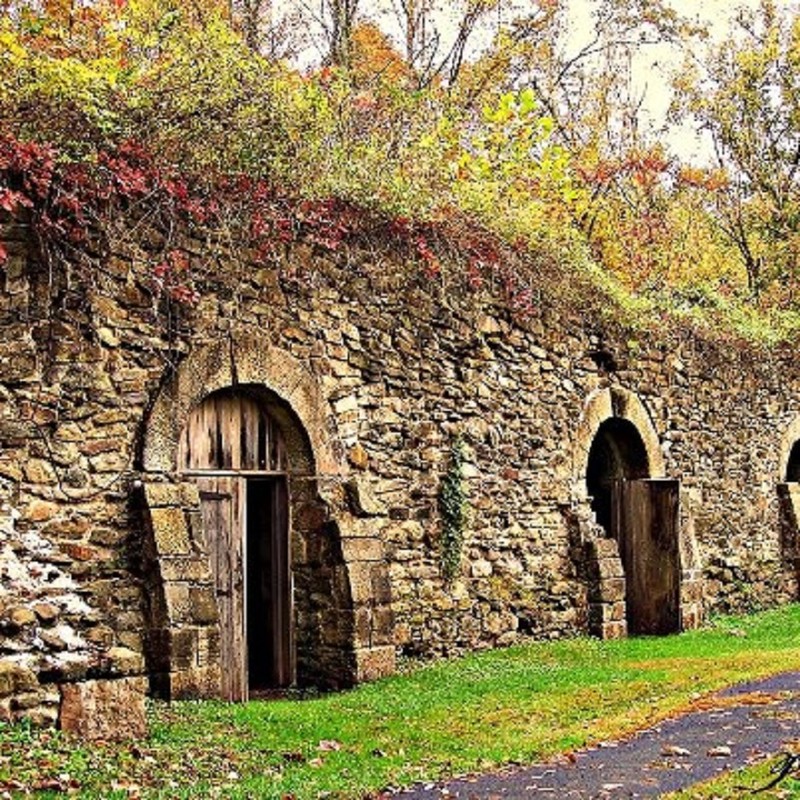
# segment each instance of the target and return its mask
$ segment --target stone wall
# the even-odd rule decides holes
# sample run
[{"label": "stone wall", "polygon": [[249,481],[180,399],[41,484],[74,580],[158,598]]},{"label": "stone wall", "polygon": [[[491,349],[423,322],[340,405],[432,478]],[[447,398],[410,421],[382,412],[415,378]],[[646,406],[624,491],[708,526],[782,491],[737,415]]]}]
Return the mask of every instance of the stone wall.
[{"label": "stone wall", "polygon": [[[592,518],[586,486],[587,457],[599,423],[615,416],[635,424],[647,449],[650,476],[681,480],[682,625],[693,627],[708,610],[748,610],[797,598],[796,530],[783,526],[778,492],[800,413],[800,369],[792,354],[715,343],[687,330],[635,334],[546,297],[530,317],[514,320],[502,301],[487,291],[466,298],[451,286],[421,279],[387,252],[357,251],[337,260],[298,246],[287,255],[287,263],[308,279],[255,266],[240,273],[234,285],[208,283],[196,308],[179,309],[158,298],[135,252],[117,252],[91,273],[41,263],[24,223],[4,219],[1,236],[9,252],[0,315],[0,717],[54,720],[66,685],[87,680],[130,680],[146,673],[164,693],[214,695],[218,672],[213,597],[202,533],[192,532],[197,498],[183,499],[170,448],[189,409],[214,388],[262,384],[298,417],[310,448],[314,499],[298,511],[314,519],[293,546],[316,542],[318,555],[303,561],[302,581],[312,593],[316,582],[328,588],[306,641],[342,673],[342,684],[391,671],[394,653],[421,657],[590,631],[609,636],[625,633],[625,578],[615,543]],[[448,582],[441,573],[439,492],[456,436],[465,443],[469,514],[459,574]],[[152,517],[179,519],[180,553]],[[170,487],[147,509],[145,500],[154,485]],[[186,250],[197,263],[203,256],[189,240]],[[318,554],[324,545],[339,562]]]}]

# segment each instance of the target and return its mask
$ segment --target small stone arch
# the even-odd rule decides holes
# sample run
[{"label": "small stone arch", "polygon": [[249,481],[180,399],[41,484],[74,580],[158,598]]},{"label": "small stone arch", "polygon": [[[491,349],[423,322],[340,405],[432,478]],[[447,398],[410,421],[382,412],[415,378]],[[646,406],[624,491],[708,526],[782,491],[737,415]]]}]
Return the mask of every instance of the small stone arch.
[{"label": "small stone arch", "polygon": [[315,463],[307,466],[319,476],[336,478],[345,474],[345,467],[335,454],[327,420],[326,404],[312,375],[292,354],[281,348],[266,346],[251,339],[240,339],[233,342],[219,341],[193,350],[162,387],[150,412],[145,431],[141,468],[147,472],[171,472],[175,470],[179,439],[192,409],[213,392],[237,385],[254,385],[266,388],[284,403],[297,418],[308,438],[310,451]]},{"label": "small stone arch", "polygon": [[596,390],[587,397],[576,432],[572,463],[573,489],[577,500],[585,500],[587,496],[586,479],[590,455],[598,431],[607,420],[625,421],[634,427],[638,433],[647,459],[647,474],[653,478],[665,477],[664,461],[657,433],[645,405],[635,393],[620,386],[612,386]]},{"label": "small stone arch", "polygon": [[292,578],[297,595],[308,600],[294,605],[294,633],[297,682],[331,687],[344,686],[390,673],[394,670],[393,624],[388,568],[380,539],[365,532],[346,502],[347,468],[338,454],[338,446],[328,406],[312,373],[288,351],[246,338],[218,341],[194,349],[162,385],[144,427],[140,461],[150,530],[149,555],[151,562],[149,656],[155,692],[172,697],[218,696],[225,684],[221,679],[219,592],[210,564],[207,534],[198,482],[178,468],[181,437],[194,410],[213,396],[244,396],[256,400],[279,428],[289,457],[285,475],[288,482]]}]

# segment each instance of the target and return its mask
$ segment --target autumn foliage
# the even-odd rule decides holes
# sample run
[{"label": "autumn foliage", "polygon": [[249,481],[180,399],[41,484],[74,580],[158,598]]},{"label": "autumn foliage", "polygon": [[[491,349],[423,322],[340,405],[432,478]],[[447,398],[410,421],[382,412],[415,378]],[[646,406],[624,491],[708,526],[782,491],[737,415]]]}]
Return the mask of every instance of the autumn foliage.
[{"label": "autumn foliage", "polygon": [[[525,275],[523,253],[536,253],[590,275],[599,268],[624,291],[676,309],[746,306],[796,313],[799,299],[794,230],[778,234],[775,225],[794,225],[790,203],[780,207],[755,191],[734,207],[733,190],[742,186],[731,164],[685,164],[645,134],[618,136],[612,117],[620,94],[612,71],[568,73],[553,39],[564,7],[556,0],[534,4],[525,24],[517,18],[470,62],[424,74],[411,49],[419,30],[408,28],[407,53],[373,21],[362,19],[349,31],[348,62],[298,68],[252,49],[254,19],[246,41],[236,28],[228,5],[202,0],[186,4],[163,0],[55,0],[39,5],[6,1],[0,33],[0,210],[30,214],[48,248],[76,247],[89,236],[102,238],[104,222],[121,209],[147,215],[156,224],[222,231],[254,260],[276,265],[287,245],[301,240],[330,253],[341,253],[358,237],[379,236],[407,251],[425,279],[441,281],[443,265],[460,265],[462,284],[476,291],[488,281],[500,281],[517,308],[533,310],[532,275]],[[193,303],[200,291],[192,266],[168,240],[152,265],[152,281],[173,299]],[[638,27],[673,38],[680,27],[671,16],[637,17],[634,0],[605,0],[621,33]],[[568,92],[586,91],[580,115],[570,113]],[[781,268],[767,269],[770,245]],[[551,77],[561,73],[573,82],[559,87]],[[745,232],[731,228],[734,211]]]}]

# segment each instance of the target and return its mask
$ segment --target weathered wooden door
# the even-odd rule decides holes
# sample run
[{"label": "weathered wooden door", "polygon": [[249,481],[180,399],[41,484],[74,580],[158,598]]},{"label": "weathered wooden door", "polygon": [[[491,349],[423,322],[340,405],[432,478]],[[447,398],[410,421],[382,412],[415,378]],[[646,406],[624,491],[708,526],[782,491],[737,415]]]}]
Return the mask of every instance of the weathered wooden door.
[{"label": "weathered wooden door", "polygon": [[679,484],[677,480],[649,479],[615,482],[613,490],[612,513],[612,534],[618,542],[626,580],[626,614],[629,633],[659,635],[680,631],[680,569],[679,526]]},{"label": "weathered wooden door", "polygon": [[[786,562],[793,567],[797,588],[797,596],[800,596],[800,482],[793,480],[778,484],[780,537],[782,555]],[[793,473],[789,472],[789,477],[795,477]]]},{"label": "weathered wooden door", "polygon": [[251,688],[273,688],[291,685],[295,676],[289,522],[288,457],[280,428],[257,400],[245,394],[225,392],[212,395],[192,411],[179,444],[178,464],[184,475],[198,483],[204,530],[214,576],[221,627],[222,697],[232,701],[247,700]]},{"label": "weathered wooden door", "polygon": [[222,698],[231,701],[246,701],[248,697],[247,648],[245,625],[244,560],[243,521],[246,512],[243,479],[233,476],[201,476],[196,478],[200,495],[203,522],[215,583],[217,602],[220,620],[222,689]]}]

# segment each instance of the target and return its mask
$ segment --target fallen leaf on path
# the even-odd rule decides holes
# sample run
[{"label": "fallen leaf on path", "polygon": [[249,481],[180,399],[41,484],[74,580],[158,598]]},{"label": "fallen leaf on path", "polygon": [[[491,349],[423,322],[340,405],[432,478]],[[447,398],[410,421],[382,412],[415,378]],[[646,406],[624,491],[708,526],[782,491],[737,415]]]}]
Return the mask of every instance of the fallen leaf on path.
[{"label": "fallen leaf on path", "polygon": [[691,755],[691,751],[685,748],[674,745],[667,745],[662,748],[661,754],[664,756],[687,756]]},{"label": "fallen leaf on path", "polygon": [[727,746],[718,746],[708,750],[706,755],[713,757],[726,757],[732,754],[731,748]]}]

